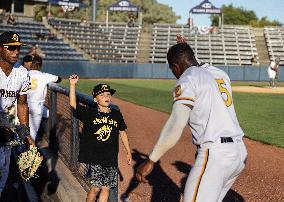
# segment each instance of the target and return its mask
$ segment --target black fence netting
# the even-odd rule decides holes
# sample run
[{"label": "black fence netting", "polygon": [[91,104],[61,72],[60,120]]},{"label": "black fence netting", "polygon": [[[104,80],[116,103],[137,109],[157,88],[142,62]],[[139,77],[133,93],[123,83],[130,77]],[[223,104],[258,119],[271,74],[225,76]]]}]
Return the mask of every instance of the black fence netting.
[{"label": "black fence netting", "polygon": [[[49,109],[49,113],[48,130],[45,134],[45,138],[49,144],[49,148],[67,165],[77,179],[86,190],[88,190],[88,186],[84,178],[87,171],[86,165],[77,162],[78,155],[79,151],[79,137],[82,127],[82,123],[74,117],[71,109],[69,103],[69,90],[54,84],[50,84],[49,87],[46,99],[46,105]],[[81,104],[86,105],[93,105],[92,98],[83,94],[77,93],[76,94],[77,101]]]}]

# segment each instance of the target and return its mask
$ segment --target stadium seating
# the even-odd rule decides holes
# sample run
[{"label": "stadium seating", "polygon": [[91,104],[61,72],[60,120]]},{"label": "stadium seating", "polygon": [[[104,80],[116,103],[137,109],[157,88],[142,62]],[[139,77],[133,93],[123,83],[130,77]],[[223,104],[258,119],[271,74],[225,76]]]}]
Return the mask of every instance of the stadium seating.
[{"label": "stadium seating", "polygon": [[284,27],[265,27],[264,29],[264,33],[267,47],[268,49],[269,57],[270,61],[274,61],[274,59],[279,58],[280,58],[280,64],[283,65],[284,63]]},{"label": "stadium seating", "polygon": [[49,29],[45,27],[43,23],[39,22],[18,22],[16,25],[0,24],[0,33],[7,31],[13,31],[18,33],[21,37],[22,41],[28,45],[22,48],[21,51],[20,58],[24,57],[27,53],[31,51],[31,47],[36,43],[45,54],[44,60],[69,60],[84,61],[83,55],[72,48],[66,43],[62,39],[58,39],[55,35],[52,35]]},{"label": "stadium seating", "polygon": [[257,52],[256,48],[254,35],[250,26],[224,26],[223,30],[219,30],[218,33],[210,34],[203,34],[193,33],[188,26],[181,25],[161,24],[155,24],[153,30],[153,37],[151,51],[151,55],[149,61],[151,63],[166,63],[166,53],[168,48],[176,43],[176,35],[181,34],[185,36],[188,40],[188,42],[194,50],[198,59],[203,62],[215,65],[251,65],[251,59],[253,56],[257,56]]},{"label": "stadium seating", "polygon": [[65,36],[74,43],[78,45],[82,50],[91,55],[93,59],[97,62],[101,62],[102,63],[106,62],[129,63],[135,63],[137,59],[138,44],[139,40],[141,27],[140,26],[128,27],[126,23],[108,23],[110,24],[95,22],[83,22],[76,20],[56,19],[54,18],[49,20],[49,24],[56,28],[59,32]]}]

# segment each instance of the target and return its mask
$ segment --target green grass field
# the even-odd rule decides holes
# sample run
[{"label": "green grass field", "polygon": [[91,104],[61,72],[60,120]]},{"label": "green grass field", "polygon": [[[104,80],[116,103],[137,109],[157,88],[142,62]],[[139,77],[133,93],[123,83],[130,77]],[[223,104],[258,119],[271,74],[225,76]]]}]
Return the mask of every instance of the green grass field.
[{"label": "green grass field", "polygon": [[[245,93],[240,93],[234,92],[233,97],[236,111],[240,124],[248,138],[277,146],[284,147],[284,95],[280,94]],[[174,80],[139,80],[133,79],[125,80],[116,79],[114,80],[80,80],[77,87],[77,90],[90,95],[92,90],[93,86],[99,83],[107,83],[111,85],[111,87],[117,89],[115,97],[150,108],[165,112],[170,113],[172,104],[172,92],[175,82]],[[240,86],[245,85],[258,86],[262,87],[267,85],[267,83],[262,83],[234,82],[233,85]],[[68,82],[66,80],[61,84],[64,86],[68,86]],[[279,86],[284,86],[282,82]]]},{"label": "green grass field", "polygon": [[[250,86],[261,87],[265,87],[269,86],[269,83],[267,82],[232,82],[232,85],[235,86]],[[284,87],[284,82],[279,82],[278,81],[277,86],[282,87]]]}]

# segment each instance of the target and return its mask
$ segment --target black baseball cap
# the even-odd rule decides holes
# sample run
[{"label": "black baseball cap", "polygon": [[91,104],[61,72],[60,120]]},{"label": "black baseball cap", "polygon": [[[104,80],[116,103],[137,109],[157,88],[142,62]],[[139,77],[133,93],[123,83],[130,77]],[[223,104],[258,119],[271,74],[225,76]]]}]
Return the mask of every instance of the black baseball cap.
[{"label": "black baseball cap", "polygon": [[3,33],[0,35],[0,45],[3,46],[12,46],[17,45],[23,46],[27,45],[21,42],[19,34],[16,33],[12,31],[8,31]]},{"label": "black baseball cap", "polygon": [[33,60],[33,56],[31,55],[27,55],[23,58],[23,62],[32,62]]},{"label": "black baseball cap", "polygon": [[112,96],[116,91],[115,89],[111,89],[109,85],[107,84],[99,84],[97,85],[93,88],[93,93],[92,91],[93,97],[95,97],[100,94],[104,92],[110,92]]}]

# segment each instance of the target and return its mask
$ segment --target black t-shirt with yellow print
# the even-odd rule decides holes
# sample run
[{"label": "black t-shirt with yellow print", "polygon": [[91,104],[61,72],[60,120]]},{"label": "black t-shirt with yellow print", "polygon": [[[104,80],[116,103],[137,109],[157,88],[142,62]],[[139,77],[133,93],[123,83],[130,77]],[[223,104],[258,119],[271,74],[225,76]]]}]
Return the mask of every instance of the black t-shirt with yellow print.
[{"label": "black t-shirt with yellow print", "polygon": [[80,148],[78,161],[82,163],[93,164],[99,164],[103,166],[118,166],[118,162],[119,138],[119,131],[124,131],[127,127],[125,123],[122,115],[120,111],[116,109],[111,109],[111,113],[105,113],[99,112],[97,108],[93,107],[84,106],[77,104],[75,112],[75,117],[79,119],[83,124],[82,133],[80,136]]}]

